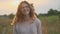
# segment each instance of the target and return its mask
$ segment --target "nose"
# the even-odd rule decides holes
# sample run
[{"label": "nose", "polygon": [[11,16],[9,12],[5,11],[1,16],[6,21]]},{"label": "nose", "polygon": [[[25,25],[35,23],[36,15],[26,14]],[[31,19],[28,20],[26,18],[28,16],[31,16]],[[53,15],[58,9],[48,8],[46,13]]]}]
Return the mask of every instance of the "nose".
[{"label": "nose", "polygon": [[24,7],[24,11],[25,10],[28,8]]}]

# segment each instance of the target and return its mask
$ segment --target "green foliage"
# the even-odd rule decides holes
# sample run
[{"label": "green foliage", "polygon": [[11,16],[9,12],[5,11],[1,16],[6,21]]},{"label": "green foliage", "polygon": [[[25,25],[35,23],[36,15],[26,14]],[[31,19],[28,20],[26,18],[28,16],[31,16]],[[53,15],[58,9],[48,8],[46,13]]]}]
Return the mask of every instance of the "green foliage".
[{"label": "green foliage", "polygon": [[60,34],[60,32],[53,31],[49,31],[48,34]]},{"label": "green foliage", "polygon": [[11,14],[7,16],[11,19],[13,19],[14,15],[14,14],[11,13]]},{"label": "green foliage", "polygon": [[60,11],[55,10],[51,9],[48,11],[48,15],[59,15],[60,13]]},{"label": "green foliage", "polygon": [[51,24],[55,24],[57,22],[58,16],[50,16],[48,17],[47,18],[48,22]]},{"label": "green foliage", "polygon": [[36,15],[39,16],[49,16],[56,15],[60,15],[60,11],[52,9],[49,9],[48,12],[49,13],[43,14]]}]

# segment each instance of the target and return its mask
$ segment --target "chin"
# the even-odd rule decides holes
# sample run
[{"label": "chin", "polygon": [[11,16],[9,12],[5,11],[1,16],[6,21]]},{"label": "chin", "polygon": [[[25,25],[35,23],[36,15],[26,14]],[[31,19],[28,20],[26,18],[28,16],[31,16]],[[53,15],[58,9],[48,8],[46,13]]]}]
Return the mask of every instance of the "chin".
[{"label": "chin", "polygon": [[30,15],[26,13],[26,14],[23,15]]}]

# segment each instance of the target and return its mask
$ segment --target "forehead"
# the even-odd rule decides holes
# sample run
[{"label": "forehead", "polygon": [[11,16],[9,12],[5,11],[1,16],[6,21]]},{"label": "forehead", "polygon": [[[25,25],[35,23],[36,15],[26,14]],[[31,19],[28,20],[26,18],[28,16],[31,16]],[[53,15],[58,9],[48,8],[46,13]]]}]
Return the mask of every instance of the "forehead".
[{"label": "forehead", "polygon": [[22,3],[21,6],[28,6],[28,4],[26,3]]}]

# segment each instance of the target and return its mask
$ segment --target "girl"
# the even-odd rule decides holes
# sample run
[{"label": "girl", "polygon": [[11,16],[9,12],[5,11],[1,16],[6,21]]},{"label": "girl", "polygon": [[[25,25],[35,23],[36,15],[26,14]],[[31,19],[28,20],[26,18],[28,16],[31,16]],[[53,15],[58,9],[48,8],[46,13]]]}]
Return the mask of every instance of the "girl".
[{"label": "girl", "polygon": [[33,5],[28,3],[27,1],[22,1],[19,5],[17,9],[17,12],[14,18],[12,23],[13,25],[13,34],[42,34],[41,22],[40,21],[36,16],[35,14]]}]

